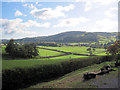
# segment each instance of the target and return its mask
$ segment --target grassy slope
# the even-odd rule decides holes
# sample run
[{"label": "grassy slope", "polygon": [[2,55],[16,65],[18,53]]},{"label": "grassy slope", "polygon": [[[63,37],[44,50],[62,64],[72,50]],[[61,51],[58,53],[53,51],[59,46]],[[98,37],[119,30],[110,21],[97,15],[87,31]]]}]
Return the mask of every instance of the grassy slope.
[{"label": "grassy slope", "polygon": [[[94,82],[97,80],[99,80],[100,76],[98,76],[94,79],[89,80],[87,81],[83,81],[82,75],[86,72],[97,71],[99,71],[101,67],[102,67],[107,64],[109,64],[113,65],[114,61],[110,62],[106,62],[99,64],[95,64],[91,66],[90,66],[77,70],[65,75],[65,76],[58,78],[58,79],[47,82],[45,82],[29,87],[32,88],[95,88],[99,86],[95,85],[94,86]],[[102,79],[104,80],[105,79],[109,76],[110,78],[117,77],[117,75],[118,69],[117,68],[113,68],[116,70],[117,70],[117,71],[113,72],[115,71],[110,72],[108,76],[104,76]],[[100,81],[100,84],[104,84],[104,82],[101,83]]]}]

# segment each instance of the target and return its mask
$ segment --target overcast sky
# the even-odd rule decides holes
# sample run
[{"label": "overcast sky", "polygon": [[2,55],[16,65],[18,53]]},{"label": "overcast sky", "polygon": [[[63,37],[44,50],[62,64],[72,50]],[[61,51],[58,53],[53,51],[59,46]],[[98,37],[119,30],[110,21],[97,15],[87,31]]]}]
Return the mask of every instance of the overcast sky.
[{"label": "overcast sky", "polygon": [[[2,2],[2,17],[0,20],[1,24],[0,31],[3,39],[18,38],[31,37],[40,36],[44,36],[56,34],[61,32],[72,31],[77,31],[96,32],[117,32],[118,30],[118,1],[120,0],[72,0],[72,2],[49,2],[51,1],[47,2],[25,2],[25,0],[22,0],[22,2],[17,2],[14,0],[14,2]],[[10,0],[6,0],[4,1],[8,1]],[[19,0],[17,0],[17,1],[21,1]],[[43,1],[45,0],[41,0]]]}]

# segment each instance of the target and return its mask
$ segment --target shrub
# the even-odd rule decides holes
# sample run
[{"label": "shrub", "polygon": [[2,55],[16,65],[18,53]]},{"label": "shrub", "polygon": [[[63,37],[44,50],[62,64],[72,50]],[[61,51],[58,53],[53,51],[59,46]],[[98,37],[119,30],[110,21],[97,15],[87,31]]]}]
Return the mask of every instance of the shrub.
[{"label": "shrub", "polygon": [[22,68],[17,68],[13,70],[3,70],[2,75],[2,81],[3,89],[17,89],[24,88],[36,83],[40,82],[44,80],[49,79],[56,77],[61,76],[65,74],[69,73],[73,71],[90,65],[95,64],[99,62],[102,62],[111,60],[113,59],[109,56],[103,56],[101,57],[95,57],[83,58],[77,59],[66,61],[63,62],[59,64],[55,64],[47,65],[39,66],[28,68],[20,69]]}]

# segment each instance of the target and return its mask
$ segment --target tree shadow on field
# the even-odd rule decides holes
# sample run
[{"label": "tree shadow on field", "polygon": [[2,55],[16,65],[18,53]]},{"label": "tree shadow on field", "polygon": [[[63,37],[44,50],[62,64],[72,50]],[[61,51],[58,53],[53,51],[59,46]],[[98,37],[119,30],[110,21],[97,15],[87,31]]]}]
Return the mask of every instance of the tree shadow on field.
[{"label": "tree shadow on field", "polygon": [[2,60],[14,60],[18,59],[22,59],[24,58],[13,57],[8,54],[2,54]]}]

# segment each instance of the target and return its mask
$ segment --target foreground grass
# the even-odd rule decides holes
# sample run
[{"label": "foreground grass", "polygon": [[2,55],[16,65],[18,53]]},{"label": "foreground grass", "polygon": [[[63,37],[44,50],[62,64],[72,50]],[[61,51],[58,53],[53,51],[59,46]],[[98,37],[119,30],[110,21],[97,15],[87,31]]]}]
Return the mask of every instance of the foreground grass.
[{"label": "foreground grass", "polygon": [[62,62],[67,61],[74,59],[81,58],[86,58],[89,56],[83,56],[71,55],[67,55],[65,56],[55,57],[51,58],[41,59],[17,59],[11,60],[13,59],[9,60],[2,60],[2,68],[3,70],[8,69],[23,68],[36,67],[42,65],[54,64],[58,64]]},{"label": "foreground grass", "polygon": [[83,58],[87,58],[87,56],[83,56],[71,55],[68,55],[64,56],[58,57],[43,59],[18,59],[14,60],[16,59],[12,60],[13,59],[9,60],[2,60],[2,68],[3,70],[8,69],[23,68],[36,67],[42,65],[54,64],[58,64],[62,62],[72,60],[70,59]]},{"label": "foreground grass", "polygon": [[36,67],[42,65],[55,64],[59,64],[60,62],[67,61],[63,59],[61,60],[56,60],[42,59],[32,59],[24,60],[26,59],[21,59],[19,60],[3,60],[2,63],[2,70],[12,69],[19,68],[23,68]]},{"label": "foreground grass", "polygon": [[[26,89],[35,88],[97,88],[98,86],[93,83],[101,77],[98,76],[94,79],[92,79],[88,81],[83,81],[83,78],[82,77],[85,72],[98,71],[99,71],[102,66],[103,68],[103,66],[108,64],[113,65],[114,65],[115,61],[111,61],[113,62],[106,62],[99,64],[95,64],[81,69],[77,70],[65,75],[66,76],[63,76],[55,80],[54,80],[47,82],[43,82],[36,85],[32,86]],[[117,71],[110,72],[110,73],[109,75],[102,78],[104,80],[106,80],[109,76],[109,78],[113,77],[117,77],[118,68],[117,70],[117,68],[113,68]],[[104,84],[104,82],[101,83],[101,82],[98,83]]]}]

